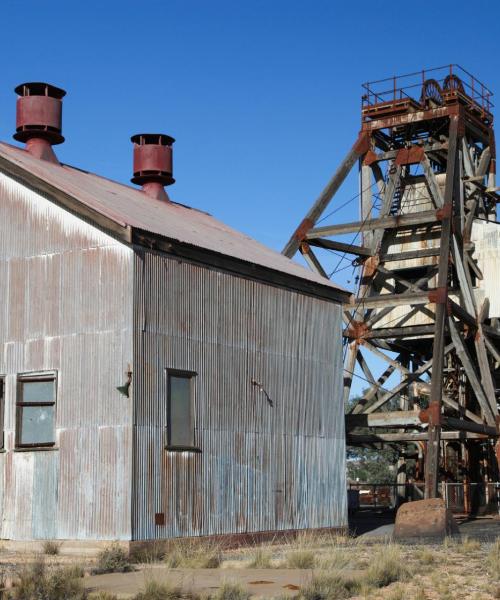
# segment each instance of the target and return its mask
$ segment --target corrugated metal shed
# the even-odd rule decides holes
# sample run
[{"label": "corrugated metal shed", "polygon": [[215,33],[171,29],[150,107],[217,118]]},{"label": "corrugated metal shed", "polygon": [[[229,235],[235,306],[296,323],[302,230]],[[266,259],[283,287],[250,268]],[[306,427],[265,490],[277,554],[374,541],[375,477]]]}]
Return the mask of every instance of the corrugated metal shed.
[{"label": "corrugated metal shed", "polygon": [[[344,417],[342,395],[341,305],[146,251],[136,254],[135,355],[134,395],[135,403],[135,452],[133,486],[133,539],[140,539],[347,526]],[[166,368],[194,371],[195,441],[202,453],[166,451],[167,438]],[[260,381],[275,405],[271,408],[251,380]],[[165,513],[165,526],[155,526],[155,513]]]},{"label": "corrugated metal shed", "polygon": [[[131,517],[130,477],[132,466],[132,401],[119,393],[115,387],[123,384],[128,366],[133,361],[132,324],[133,250],[57,206],[48,199],[0,173],[0,278],[4,301],[0,303],[0,375],[6,376],[5,421],[5,452],[0,452],[0,538],[19,540],[46,539],[130,539]],[[56,432],[56,450],[26,451],[15,449],[16,409],[16,378],[19,373],[57,371]]]},{"label": "corrugated metal shed", "polygon": [[[10,145],[0,143],[0,276],[7,285],[8,302],[0,306],[0,374],[6,376],[6,452],[0,454],[1,537],[13,539],[150,539],[176,536],[226,534],[346,525],[345,444],[342,400],[341,305],[331,301],[346,294],[328,281],[200,211],[151,199],[140,191],[70,167],[51,164]],[[36,370],[57,372],[56,449],[28,452],[15,448],[17,374]],[[165,368],[196,370],[195,407],[195,434],[201,453],[169,451],[165,446],[166,406]],[[196,261],[152,250],[139,243],[130,230],[150,233],[202,251]],[[232,257],[230,268],[202,262],[204,253]],[[251,380],[261,380],[276,404],[271,410]],[[130,370],[133,376],[128,399],[117,391]],[[273,276],[262,280],[254,266],[269,270]],[[165,525],[155,524],[157,512],[165,515]],[[297,282],[313,283],[303,293]],[[76,201],[69,206],[59,201],[67,197]],[[310,289],[328,291],[316,296]],[[104,226],[94,215],[103,215]]]}]

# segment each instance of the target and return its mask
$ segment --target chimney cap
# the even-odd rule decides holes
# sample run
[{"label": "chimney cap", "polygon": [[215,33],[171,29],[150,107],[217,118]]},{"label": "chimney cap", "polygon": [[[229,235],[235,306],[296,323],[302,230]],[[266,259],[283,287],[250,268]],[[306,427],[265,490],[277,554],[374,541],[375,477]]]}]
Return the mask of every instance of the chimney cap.
[{"label": "chimney cap", "polygon": [[173,164],[172,157],[174,138],[168,135],[160,133],[143,133],[134,135],[130,138],[134,145],[133,150],[133,175],[131,182],[137,184],[142,185],[144,189],[145,184],[157,183],[165,186],[173,184],[175,180],[173,177]]},{"label": "chimney cap", "polygon": [[14,91],[20,96],[32,96],[36,95],[41,96],[49,96],[54,98],[61,99],[66,95],[66,91],[53,85],[43,82],[27,82],[17,86]]},{"label": "chimney cap", "polygon": [[159,133],[144,133],[132,135],[130,139],[134,144],[143,145],[148,145],[153,144],[166,146],[170,146],[175,142],[175,138],[165,134]]}]

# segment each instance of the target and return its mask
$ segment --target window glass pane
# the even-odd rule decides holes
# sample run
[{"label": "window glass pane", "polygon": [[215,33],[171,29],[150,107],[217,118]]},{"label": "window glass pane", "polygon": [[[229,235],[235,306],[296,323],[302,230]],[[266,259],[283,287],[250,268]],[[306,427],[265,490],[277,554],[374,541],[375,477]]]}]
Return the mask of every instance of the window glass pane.
[{"label": "window glass pane", "polygon": [[26,403],[33,402],[54,402],[55,382],[53,379],[48,381],[34,381],[30,382],[26,381],[22,383],[23,388],[22,401]]},{"label": "window glass pane", "polygon": [[21,412],[20,444],[33,444],[52,443],[55,441],[54,437],[54,420],[55,408],[53,404],[49,406],[25,406],[20,408]]},{"label": "window glass pane", "polygon": [[170,427],[169,444],[172,446],[191,446],[193,443],[193,429],[191,421],[191,378],[175,376],[170,376]]}]

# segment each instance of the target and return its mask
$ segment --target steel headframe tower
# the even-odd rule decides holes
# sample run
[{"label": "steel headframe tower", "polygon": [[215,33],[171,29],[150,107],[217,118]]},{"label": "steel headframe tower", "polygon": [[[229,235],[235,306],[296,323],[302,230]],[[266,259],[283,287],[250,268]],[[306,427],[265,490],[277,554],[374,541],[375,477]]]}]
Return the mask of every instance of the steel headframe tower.
[{"label": "steel headframe tower", "polygon": [[[496,205],[500,200],[495,181],[495,152],[491,92],[474,77],[456,65],[363,85],[361,132],[353,146],[282,252],[291,258],[298,250],[312,269],[327,278],[326,251],[353,255],[360,270],[358,291],[350,304],[344,306],[344,340],[347,347],[344,376],[344,399],[348,401],[355,368],[369,386],[346,417],[348,444],[417,443],[425,450],[425,497],[437,497],[442,443],[453,439],[463,474],[474,468],[473,461],[485,463],[485,452],[491,468],[497,470],[493,441],[498,436],[497,376],[500,363],[500,297],[495,296],[492,265],[500,265],[500,227],[496,219]],[[316,226],[353,166],[358,162],[360,170],[360,221]],[[334,239],[347,234],[356,234],[357,242]],[[380,375],[374,374],[373,362],[383,365]],[[399,378],[398,384],[384,387],[390,378]],[[362,435],[354,433],[359,426],[364,427]],[[481,458],[474,449],[481,448]]]}]

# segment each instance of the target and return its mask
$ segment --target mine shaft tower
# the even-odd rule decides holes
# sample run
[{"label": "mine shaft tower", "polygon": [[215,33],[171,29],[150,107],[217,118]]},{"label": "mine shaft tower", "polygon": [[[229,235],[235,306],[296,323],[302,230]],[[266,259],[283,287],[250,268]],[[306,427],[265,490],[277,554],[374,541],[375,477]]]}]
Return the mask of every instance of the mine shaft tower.
[{"label": "mine shaft tower", "polygon": [[[425,497],[437,497],[442,470],[454,463],[456,481],[465,481],[480,471],[482,477],[498,482],[498,467],[495,452],[498,429],[498,405],[500,374],[500,228],[495,213],[500,198],[495,180],[495,151],[491,91],[457,64],[363,85],[361,129],[357,140],[282,252],[291,258],[298,250],[313,270],[328,278],[327,253],[334,252],[350,257],[359,268],[359,285],[351,303],[344,306],[344,341],[345,345],[344,400],[348,400],[355,370],[365,378],[367,389],[346,416],[347,444],[355,445],[397,444],[403,455],[411,443],[420,447],[425,458]],[[360,170],[360,221],[345,223],[319,223],[341,185],[357,162]],[[384,366],[376,373],[374,363]]]}]

